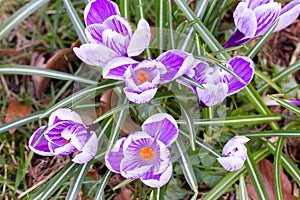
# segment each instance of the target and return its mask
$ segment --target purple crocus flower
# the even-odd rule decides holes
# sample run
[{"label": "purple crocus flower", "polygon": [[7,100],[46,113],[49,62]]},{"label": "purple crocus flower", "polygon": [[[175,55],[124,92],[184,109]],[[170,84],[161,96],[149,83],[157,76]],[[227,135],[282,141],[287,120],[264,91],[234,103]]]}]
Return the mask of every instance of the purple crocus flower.
[{"label": "purple crocus flower", "polygon": [[160,187],[166,184],[170,179],[172,172],[172,165],[171,156],[168,148],[176,139],[178,135],[178,127],[175,120],[171,115],[164,113],[160,113],[151,116],[142,124],[142,131],[134,132],[123,138],[119,139],[113,147],[110,153],[108,153],[105,159],[105,162],[108,169],[116,173],[120,173],[124,177],[130,179],[135,179],[140,178],[142,182],[151,187]]},{"label": "purple crocus flower", "polygon": [[[223,69],[217,66],[210,67],[208,63],[201,61],[197,60],[193,68],[188,71],[186,74],[204,86],[205,90],[199,88],[193,85],[188,84],[183,82],[183,84],[191,88],[196,93],[198,97],[204,104],[208,106],[212,106],[221,102],[228,96],[237,92],[244,88],[246,85],[242,83]],[[223,63],[228,69],[232,71],[242,79],[243,79],[246,84],[250,83],[253,77],[254,71],[254,63],[249,57],[238,56],[233,58],[227,63]]]},{"label": "purple crocus flower", "polygon": [[141,19],[138,24],[137,29],[132,35],[132,28],[129,22],[125,18],[121,17],[118,6],[113,2],[109,0],[93,0],[88,3],[84,11],[84,16],[86,27],[85,31],[87,43],[82,45],[78,48],[73,49],[76,55],[84,62],[90,65],[105,67],[105,66],[111,59],[122,56],[130,56],[128,57],[136,56],[142,53],[149,44],[150,40],[150,27],[146,20]]},{"label": "purple crocus flower", "polygon": [[194,59],[192,55],[183,51],[179,50],[170,50],[160,55],[156,60],[146,60],[139,62],[127,57],[119,57],[114,59],[108,63],[103,72],[103,77],[112,79],[123,80],[125,81],[125,86],[124,91],[128,99],[131,101],[139,104],[148,102],[153,98],[156,93],[158,84],[161,84],[169,82],[183,75],[192,67]]},{"label": "purple crocus flower", "polygon": [[[30,138],[29,142],[29,146],[32,151],[40,155],[45,156],[61,156],[70,154],[77,151],[79,151],[73,159],[73,162],[78,163],[85,163],[92,159],[95,155],[98,149],[98,142],[96,134],[92,131],[88,131],[86,127],[77,113],[69,109],[58,109],[50,115],[48,126],[49,127],[43,126],[36,130]],[[37,141],[41,134],[43,134],[38,142]],[[36,146],[34,144],[37,142]]]},{"label": "purple crocus flower", "polygon": [[233,34],[224,46],[226,48],[241,45],[246,43],[255,37],[263,35],[274,22],[279,18],[280,20],[274,31],[279,31],[283,29],[291,24],[296,20],[300,13],[300,0],[293,0],[282,9],[281,8],[281,4],[273,1],[274,0],[242,0],[238,5],[233,15],[236,28],[235,32]]},{"label": "purple crocus flower", "polygon": [[250,139],[244,136],[235,136],[226,143],[223,149],[222,153],[223,157],[217,158],[218,161],[223,167],[225,169],[228,171],[233,171],[238,170],[242,168],[245,160],[247,159],[247,150],[245,146],[245,145]]}]

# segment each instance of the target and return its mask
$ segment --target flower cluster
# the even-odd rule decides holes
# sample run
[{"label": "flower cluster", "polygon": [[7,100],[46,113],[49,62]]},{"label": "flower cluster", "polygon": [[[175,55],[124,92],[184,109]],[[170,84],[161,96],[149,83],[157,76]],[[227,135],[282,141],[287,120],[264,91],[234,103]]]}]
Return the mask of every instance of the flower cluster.
[{"label": "flower cluster", "polygon": [[246,43],[255,37],[263,35],[274,22],[278,19],[280,19],[274,31],[279,31],[283,29],[288,26],[296,20],[300,13],[300,0],[293,0],[282,9],[281,8],[281,4],[272,0],[242,0],[238,5],[233,15],[236,28],[235,32],[233,34],[224,46],[226,48],[241,45]]},{"label": "flower cluster", "polygon": [[70,154],[74,152],[77,152],[76,156],[73,158],[73,162],[78,163],[85,163],[92,159],[96,155],[98,148],[98,141],[95,133],[87,130],[87,128],[77,113],[69,109],[58,109],[49,116],[48,126],[43,126],[36,130],[31,137],[29,141],[29,146],[32,151],[40,155],[45,156],[61,156]]},{"label": "flower cluster", "polygon": [[[222,69],[218,66],[211,66],[206,62],[194,58],[192,54],[179,50],[170,50],[163,53],[154,59],[135,59],[149,46],[151,35],[150,26],[144,18],[140,20],[134,33],[128,20],[121,16],[118,6],[110,0],[92,0],[87,5],[84,12],[86,44],[82,44],[79,48],[74,48],[74,52],[84,63],[103,68],[103,77],[109,79],[123,80],[125,85],[123,90],[127,98],[134,103],[141,104],[151,101],[154,97],[160,84],[164,84],[175,80],[193,90],[201,102],[208,106],[213,106],[223,101],[227,96],[238,92],[251,82],[254,72],[254,63],[250,58],[243,56],[237,56],[221,64],[229,70]],[[176,139],[178,135],[178,127],[175,120],[171,115],[163,113],[150,116],[143,124],[141,131],[131,133],[127,136],[117,140],[111,151],[106,153],[105,162],[108,169],[129,179],[139,179],[150,187],[161,187],[168,182],[172,174],[172,164],[170,152],[168,148]],[[60,156],[78,152],[72,160],[77,163],[86,163],[95,156],[98,148],[98,141],[95,133],[88,130],[77,113],[68,109],[59,109],[52,113],[49,119],[48,126],[44,126],[35,131],[31,137],[29,143],[30,148],[37,154],[45,156]],[[280,30],[292,23],[299,16],[300,0],[294,0],[282,9],[280,4],[269,0],[260,1],[256,0],[243,0],[238,5],[234,13],[234,19],[236,26],[235,32],[224,46],[229,47],[243,44],[255,37],[263,34],[276,20],[280,19],[275,31]],[[249,139],[243,136],[236,136],[227,142],[218,161],[226,170],[231,171],[241,169],[247,157],[247,150],[245,146]],[[205,89],[199,88],[189,82],[184,82],[185,79],[178,79],[182,76],[187,76],[202,85]],[[228,71],[231,71],[243,81],[239,80]]]}]

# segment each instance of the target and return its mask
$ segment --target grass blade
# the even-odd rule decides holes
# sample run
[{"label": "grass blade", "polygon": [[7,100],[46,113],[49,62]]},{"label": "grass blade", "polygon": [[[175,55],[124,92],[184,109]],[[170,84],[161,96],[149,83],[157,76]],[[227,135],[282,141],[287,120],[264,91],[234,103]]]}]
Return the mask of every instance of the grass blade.
[{"label": "grass blade", "polygon": [[248,200],[248,194],[245,182],[244,177],[243,175],[240,175],[239,183],[240,195],[240,199],[243,200]]},{"label": "grass blade", "polygon": [[2,40],[8,33],[25,19],[40,8],[42,6],[43,6],[50,1],[48,0],[41,0],[37,1],[31,1],[17,11],[5,22],[0,27],[0,40]]},{"label": "grass blade", "polygon": [[300,116],[300,109],[296,106],[289,103],[284,100],[278,98],[271,95],[269,95],[267,96],[274,100],[281,105],[286,108],[293,112],[297,115]]},{"label": "grass blade", "polygon": [[104,200],[103,195],[104,197],[104,190],[106,186],[106,185],[110,178],[112,174],[112,172],[111,171],[107,171],[103,177],[102,177],[98,183],[99,185],[98,189],[96,193],[96,197],[95,195],[94,200]]},{"label": "grass blade", "polygon": [[[194,124],[203,126],[206,125],[217,125],[221,126],[228,125],[242,125],[249,124],[249,125],[265,123],[269,122],[280,121],[282,118],[280,116],[268,115],[248,115],[250,116],[245,116],[231,117],[223,118],[203,119],[194,119]],[[187,123],[183,120],[177,120],[177,123],[180,124],[184,124]]]},{"label": "grass blade", "polygon": [[245,163],[246,168],[249,175],[252,181],[252,183],[255,189],[258,199],[265,200],[269,199],[267,194],[266,189],[263,182],[259,171],[255,161],[254,160],[249,148],[247,148],[248,153],[248,157]]},{"label": "grass blade", "polygon": [[279,200],[283,199],[282,190],[281,182],[281,178],[280,174],[281,172],[280,168],[281,164],[281,155],[285,137],[280,137],[278,141],[277,146],[275,153],[274,168],[274,183],[275,189],[276,199]]},{"label": "grass blade", "polygon": [[72,23],[79,38],[81,42],[82,43],[86,43],[85,35],[84,30],[84,26],[80,19],[80,18],[77,13],[74,7],[70,1],[71,0],[63,0],[65,8],[66,8],[67,12]]},{"label": "grass blade", "polygon": [[70,74],[54,70],[47,69],[43,68],[33,67],[35,66],[19,65],[0,65],[0,74],[18,74],[23,75],[40,76],[57,79],[62,80],[68,80],[75,81],[88,84],[97,84],[98,82],[80,77],[75,75]]},{"label": "grass blade", "polygon": [[67,200],[71,200],[76,199],[80,190],[84,179],[86,175],[91,164],[91,162],[90,162],[83,164],[78,167],[78,171],[75,175],[73,180],[68,191],[67,197],[66,198]]},{"label": "grass blade", "polygon": [[198,186],[196,177],[194,171],[192,167],[191,162],[186,152],[185,153],[185,148],[179,136],[178,138],[173,145],[172,143],[172,149],[174,149],[175,155],[178,156],[179,156],[178,161],[185,177],[188,183],[192,190],[196,193],[198,193]]},{"label": "grass blade", "polygon": [[272,131],[268,131],[253,133],[251,133],[241,134],[248,137],[260,137],[258,138],[263,137],[300,137],[300,131],[298,130],[273,130]]},{"label": "grass blade", "polygon": [[256,76],[257,76],[264,81],[273,88],[279,93],[283,93],[282,89],[275,83],[266,75],[264,74],[260,71],[256,69],[254,72]]},{"label": "grass blade", "polygon": [[186,105],[181,102],[180,105],[183,116],[186,122],[186,124],[188,127],[189,134],[190,138],[190,142],[192,150],[194,151],[196,150],[195,143],[196,138],[196,134],[193,118],[189,110],[188,110]]}]

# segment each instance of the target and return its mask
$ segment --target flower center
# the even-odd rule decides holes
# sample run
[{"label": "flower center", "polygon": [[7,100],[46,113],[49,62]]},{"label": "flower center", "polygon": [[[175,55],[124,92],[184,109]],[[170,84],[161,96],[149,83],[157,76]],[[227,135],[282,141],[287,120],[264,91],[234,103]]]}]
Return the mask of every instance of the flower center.
[{"label": "flower center", "polygon": [[154,153],[153,149],[148,147],[145,147],[140,150],[140,154],[144,160],[152,160],[154,157]]},{"label": "flower center", "polygon": [[66,143],[70,143],[71,142],[71,138],[69,139],[68,140],[67,138]]},{"label": "flower center", "polygon": [[147,76],[146,72],[141,70],[140,72],[139,70],[138,78],[137,79],[139,83],[143,83],[147,81],[148,80],[148,76]]}]

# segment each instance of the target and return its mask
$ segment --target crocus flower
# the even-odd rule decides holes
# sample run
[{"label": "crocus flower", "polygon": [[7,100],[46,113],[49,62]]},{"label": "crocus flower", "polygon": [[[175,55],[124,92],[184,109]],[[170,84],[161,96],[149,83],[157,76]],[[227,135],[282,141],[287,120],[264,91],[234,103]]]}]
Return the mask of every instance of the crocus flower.
[{"label": "crocus flower", "polygon": [[263,35],[274,22],[278,19],[280,20],[275,29],[275,31],[279,31],[283,29],[291,24],[296,20],[300,13],[300,0],[293,0],[282,9],[281,8],[281,4],[273,1],[274,0],[242,0],[238,5],[233,15],[236,28],[235,32],[233,34],[224,46],[226,48],[241,45],[246,43],[255,37]]},{"label": "crocus flower", "polygon": [[[196,93],[198,97],[204,104],[208,106],[212,106],[221,102],[228,96],[237,92],[244,88],[246,85],[241,82],[224,70],[218,66],[210,67],[208,63],[201,61],[197,60],[193,68],[188,71],[186,74],[204,86],[204,90],[190,84],[184,83],[183,84],[191,88]],[[254,69],[254,63],[249,57],[238,56],[231,59],[228,63],[223,63],[227,68],[232,71],[242,79],[246,84],[250,83],[253,77]]]},{"label": "crocus flower", "polygon": [[140,55],[148,45],[150,41],[150,27],[146,20],[142,19],[138,22],[137,29],[132,35],[132,28],[129,22],[125,18],[121,17],[118,6],[113,2],[109,0],[93,0],[88,3],[84,11],[84,18],[86,26],[85,31],[87,43],[82,45],[78,48],[73,49],[76,55],[84,62],[90,65],[104,67],[111,59],[122,56],[130,57]]},{"label": "crocus flower", "polygon": [[[58,109],[51,114],[49,119],[48,126],[43,126],[36,130],[30,138],[29,142],[29,146],[32,151],[40,155],[45,156],[61,156],[70,154],[74,152],[77,152],[76,156],[73,158],[73,162],[80,163],[85,163],[92,159],[95,155],[98,149],[98,141],[95,133],[87,130],[87,128],[82,121],[79,115],[75,112],[69,109]],[[41,138],[38,142],[38,140],[41,135]]]},{"label": "crocus flower", "polygon": [[119,57],[114,59],[108,63],[103,72],[103,77],[106,78],[121,80],[124,80],[125,84],[124,92],[129,100],[138,104],[145,103],[149,101],[153,98],[156,93],[158,84],[161,84],[169,82],[181,76],[187,72],[193,65],[194,59],[192,55],[180,50],[170,50],[160,55],[156,60],[146,60],[139,62],[127,57]]},{"label": "crocus flower", "polygon": [[175,120],[171,115],[164,113],[160,113],[151,116],[142,124],[142,131],[134,132],[118,140],[117,141],[110,152],[106,155],[105,162],[108,169],[116,173],[120,173],[124,177],[130,179],[135,179],[140,178],[142,182],[151,187],[160,187],[166,184],[170,179],[172,172],[172,165],[171,156],[168,148],[176,139],[178,135],[178,127]]},{"label": "crocus flower", "polygon": [[228,171],[233,171],[241,169],[243,166],[244,162],[247,158],[247,150],[245,146],[245,145],[250,139],[244,136],[235,136],[226,143],[223,149],[222,153],[223,157],[217,158],[218,162]]}]

